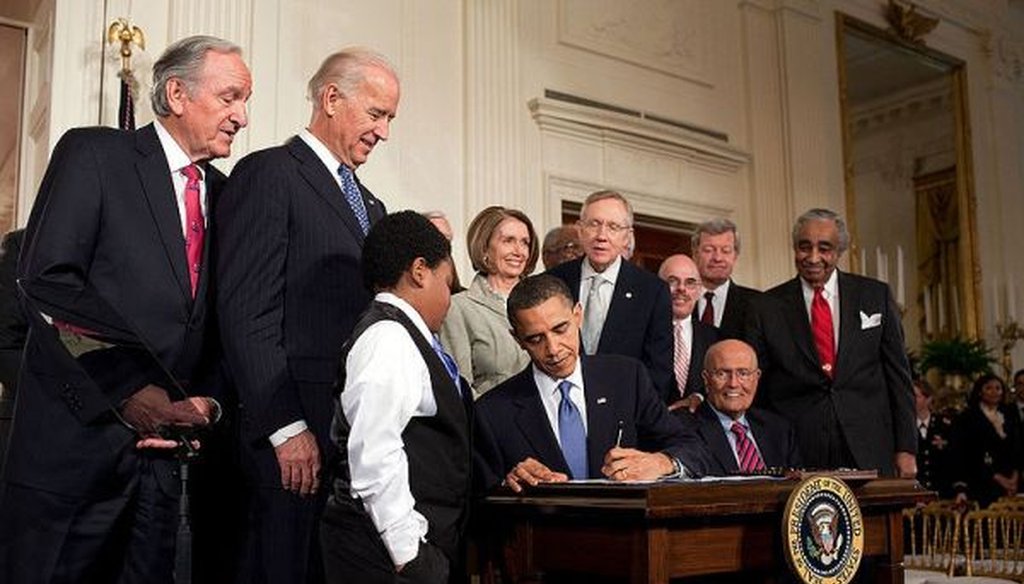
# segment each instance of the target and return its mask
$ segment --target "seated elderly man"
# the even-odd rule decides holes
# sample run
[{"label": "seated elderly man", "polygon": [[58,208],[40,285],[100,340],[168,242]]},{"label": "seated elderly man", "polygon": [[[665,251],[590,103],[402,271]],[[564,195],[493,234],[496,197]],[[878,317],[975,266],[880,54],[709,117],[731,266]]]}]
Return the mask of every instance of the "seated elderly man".
[{"label": "seated elderly man", "polygon": [[529,354],[532,363],[521,372],[495,387],[476,402],[476,441],[478,470],[485,489],[502,480],[518,493],[525,485],[602,477],[614,480],[649,480],[665,477],[703,474],[707,460],[690,422],[673,417],[655,391],[643,363],[628,357],[613,355],[580,355],[581,308],[564,282],[551,275],[539,275],[526,278],[511,291],[507,306],[512,335]]},{"label": "seated elderly man", "polygon": [[770,468],[795,468],[801,466],[798,448],[793,429],[784,418],[767,411],[751,407],[756,395],[760,372],[756,354],[750,346],[740,340],[725,340],[712,345],[705,355],[703,375],[706,388],[706,401],[697,409],[698,433],[710,457],[707,475],[724,475],[739,472],[755,473]]}]

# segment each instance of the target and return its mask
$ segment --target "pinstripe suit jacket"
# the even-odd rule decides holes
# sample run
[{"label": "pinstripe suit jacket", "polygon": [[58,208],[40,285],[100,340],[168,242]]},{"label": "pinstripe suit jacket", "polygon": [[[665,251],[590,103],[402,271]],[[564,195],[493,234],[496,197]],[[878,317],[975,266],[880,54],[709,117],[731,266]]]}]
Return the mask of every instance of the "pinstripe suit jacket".
[{"label": "pinstripe suit jacket", "polygon": [[[328,449],[333,387],[337,376],[339,351],[371,297],[362,284],[360,261],[364,235],[335,178],[305,142],[295,136],[284,145],[249,154],[236,165],[216,213],[220,223],[215,249],[216,299],[228,367],[240,400],[243,437],[254,447],[265,452],[259,465],[270,484],[279,484],[279,472],[267,438],[278,429],[303,418],[317,437],[322,453]],[[385,215],[384,205],[360,185],[371,223]]]}]

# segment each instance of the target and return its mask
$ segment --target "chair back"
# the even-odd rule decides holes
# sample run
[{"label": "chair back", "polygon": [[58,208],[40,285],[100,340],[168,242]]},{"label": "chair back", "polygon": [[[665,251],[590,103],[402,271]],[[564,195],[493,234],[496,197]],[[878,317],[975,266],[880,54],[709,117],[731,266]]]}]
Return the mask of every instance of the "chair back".
[{"label": "chair back", "polygon": [[965,515],[964,543],[967,557],[966,576],[981,576],[1008,579],[1024,583],[1024,511],[990,508],[982,511],[971,511]]}]

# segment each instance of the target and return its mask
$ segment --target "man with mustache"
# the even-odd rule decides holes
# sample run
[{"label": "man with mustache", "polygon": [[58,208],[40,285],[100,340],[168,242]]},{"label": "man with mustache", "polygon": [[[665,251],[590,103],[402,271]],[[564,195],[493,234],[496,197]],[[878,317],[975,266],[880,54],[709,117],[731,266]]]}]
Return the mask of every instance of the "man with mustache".
[{"label": "man with mustache", "polygon": [[709,347],[719,339],[719,332],[714,326],[703,323],[692,317],[695,304],[701,289],[701,281],[697,266],[689,256],[678,254],[665,259],[659,269],[658,276],[668,284],[672,302],[673,321],[675,390],[663,396],[671,412],[684,407],[692,413],[704,401],[705,385],[701,372],[705,353]]},{"label": "man with mustache", "polygon": [[[218,38],[194,35],[170,45],[153,66],[152,105],[157,121],[132,132],[99,127],[69,130],[56,146],[27,225],[18,271],[31,328],[24,356],[0,511],[0,582],[57,582],[166,583],[172,580],[180,487],[176,459],[163,449],[177,444],[162,437],[165,431],[206,426],[218,417],[211,400],[181,394],[201,395],[214,388],[217,348],[208,317],[210,211],[226,178],[208,161],[229,156],[234,135],[246,125],[252,78],[237,45]],[[70,352],[61,341],[76,342]]]},{"label": "man with mustache", "polygon": [[850,242],[845,223],[834,211],[813,208],[798,218],[791,233],[797,277],[772,289],[755,300],[747,333],[750,343],[756,348],[763,373],[758,394],[759,404],[767,406],[788,419],[796,429],[802,460],[810,468],[850,468],[875,469],[884,475],[915,476],[917,440],[913,394],[899,311],[886,284],[866,277],[841,272],[835,268]]},{"label": "man with mustache", "polygon": [[249,507],[249,524],[240,581],[294,584],[323,581],[316,526],[326,498],[321,470],[329,467],[332,447],[329,436],[338,353],[371,298],[363,284],[359,266],[364,239],[371,225],[385,215],[384,205],[360,184],[355,174],[379,142],[386,140],[400,100],[397,74],[383,56],[364,49],[346,49],[328,56],[309,82],[308,93],[313,105],[309,126],[283,145],[251,154],[237,163],[218,209],[216,268],[219,318],[228,366],[240,401],[240,432]]}]

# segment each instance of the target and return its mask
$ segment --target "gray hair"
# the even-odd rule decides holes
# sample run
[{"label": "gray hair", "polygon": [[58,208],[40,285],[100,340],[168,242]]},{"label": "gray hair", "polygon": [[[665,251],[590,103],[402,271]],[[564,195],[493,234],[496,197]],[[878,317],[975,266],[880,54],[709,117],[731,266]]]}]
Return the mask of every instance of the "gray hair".
[{"label": "gray hair", "polygon": [[319,100],[323,91],[327,85],[333,82],[338,86],[343,95],[353,95],[365,77],[365,70],[370,67],[378,67],[384,69],[397,79],[397,74],[388,59],[379,53],[363,47],[349,47],[327,56],[308,83],[308,98],[315,103]]},{"label": "gray hair", "polygon": [[798,245],[801,230],[805,224],[811,221],[834,221],[838,232],[838,250],[840,254],[847,250],[850,242],[850,236],[845,222],[838,213],[828,209],[818,208],[814,208],[807,211],[798,217],[794,225],[792,233],[792,240],[794,248]]},{"label": "gray hair", "polygon": [[702,234],[712,235],[719,235],[730,232],[733,233],[734,239],[733,247],[737,255],[740,253],[740,238],[738,233],[736,224],[732,221],[726,218],[714,218],[698,225],[691,238],[691,247],[692,253],[696,253],[700,245],[700,239]]},{"label": "gray hair", "polygon": [[241,55],[242,51],[238,45],[220,38],[206,35],[195,35],[180,40],[168,46],[153,66],[153,86],[151,92],[152,109],[157,117],[169,117],[172,112],[167,99],[166,88],[168,82],[174,78],[181,79],[190,97],[199,82],[207,51],[229,54],[233,53]]},{"label": "gray hair", "polygon": [[590,194],[585,200],[580,211],[580,218],[582,219],[588,206],[596,202],[603,200],[611,199],[619,201],[625,207],[627,214],[628,226],[632,227],[634,223],[634,215],[632,206],[628,200],[619,192],[612,190],[601,190]]}]

